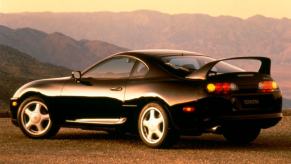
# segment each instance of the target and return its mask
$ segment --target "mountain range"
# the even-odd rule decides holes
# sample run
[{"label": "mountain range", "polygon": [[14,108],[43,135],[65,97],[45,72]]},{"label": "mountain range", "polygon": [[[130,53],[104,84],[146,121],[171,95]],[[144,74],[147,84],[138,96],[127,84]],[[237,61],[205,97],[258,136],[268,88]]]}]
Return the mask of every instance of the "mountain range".
[{"label": "mountain range", "polygon": [[222,58],[238,56],[266,56],[272,58],[272,75],[279,84],[285,98],[291,99],[291,74],[289,70],[291,67],[291,20],[286,18],[280,19],[271,18],[258,15],[245,19],[227,16],[222,16],[214,17],[202,14],[168,14],[152,11],[141,10],[132,12],[104,12],[82,13],[52,13],[48,12],[40,13],[22,13],[8,14],[0,13],[0,30],[0,44],[8,45],[32,56],[40,61],[66,67],[72,69],[82,69],[90,65],[100,59],[113,53],[130,49],[162,48],[171,49],[181,49],[200,52],[209,56],[216,58]]},{"label": "mountain range", "polygon": [[85,68],[108,55],[118,52],[126,50],[125,48],[122,48],[106,42],[96,40],[92,41],[86,40],[76,40],[70,37],[58,32],[51,33],[49,34],[41,31],[26,27],[27,28],[13,29],[9,28],[5,26],[0,26],[0,44],[7,45],[17,49],[30,55],[40,61],[50,63],[55,65],[62,66],[72,69],[80,70]]},{"label": "mountain range", "polygon": [[8,109],[9,98],[11,98],[13,94],[16,90],[18,88],[25,83],[37,79],[62,76],[70,76],[70,70],[66,68],[45,63],[40,62],[31,56],[13,48],[4,45],[0,45],[0,85],[1,90],[0,99],[0,112],[4,109]]},{"label": "mountain range", "polygon": [[[13,94],[19,87],[27,82],[37,79],[48,78],[53,77],[70,76],[70,70],[66,68],[45,63],[39,61],[29,55],[18,50],[4,45],[0,45],[0,80],[1,93],[0,96],[0,113],[7,112],[9,104],[9,99]],[[291,99],[284,99],[283,104],[284,107],[291,107]]]},{"label": "mountain range", "polygon": [[40,13],[27,13],[5,14],[0,14],[0,24],[14,28],[29,27],[51,33],[57,31],[78,39],[100,40],[131,49],[161,48],[174,49],[182,49],[201,52],[205,54],[221,57],[229,56],[264,55],[272,58],[276,64],[287,63],[291,63],[291,24],[291,20],[286,18],[280,19],[270,18],[258,15],[245,19],[227,16],[222,16],[214,17],[202,14],[168,14],[155,11],[141,10],[130,12],[103,12],[81,13],[52,13],[48,12]]},{"label": "mountain range", "polygon": [[[291,99],[291,74],[288,70],[291,66],[291,20],[286,18],[280,19],[271,18],[258,15],[245,19],[227,16],[222,16],[214,17],[203,14],[169,14],[145,10],[141,10],[130,12],[103,12],[81,13],[53,13],[49,12],[35,13],[20,13],[8,14],[0,13],[0,24],[10,27],[5,32],[5,27],[0,27],[0,43],[8,45],[31,55],[41,61],[63,66],[73,69],[82,69],[99,59],[110,54],[127,49],[165,48],[168,49],[181,49],[200,52],[216,58],[221,58],[239,56],[266,56],[272,58],[272,76],[279,82],[284,96]],[[19,28],[14,30],[10,28]]]}]

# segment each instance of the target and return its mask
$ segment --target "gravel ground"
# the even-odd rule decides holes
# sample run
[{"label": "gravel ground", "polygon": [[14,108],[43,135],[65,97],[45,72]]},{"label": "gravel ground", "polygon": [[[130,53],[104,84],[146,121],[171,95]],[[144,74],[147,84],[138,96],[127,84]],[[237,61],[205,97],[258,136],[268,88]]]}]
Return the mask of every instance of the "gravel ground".
[{"label": "gravel ground", "polygon": [[289,116],[284,118],[277,126],[263,131],[256,141],[252,144],[247,146],[238,146],[227,143],[222,136],[211,134],[204,135],[199,137],[182,137],[180,141],[170,149],[151,149],[144,146],[137,136],[128,136],[118,137],[110,135],[104,132],[99,132],[65,128],[61,129],[57,136],[51,139],[41,140],[33,140],[25,137],[18,128],[13,126],[8,118],[0,118],[0,163],[92,163],[281,163],[291,163],[291,117]]}]

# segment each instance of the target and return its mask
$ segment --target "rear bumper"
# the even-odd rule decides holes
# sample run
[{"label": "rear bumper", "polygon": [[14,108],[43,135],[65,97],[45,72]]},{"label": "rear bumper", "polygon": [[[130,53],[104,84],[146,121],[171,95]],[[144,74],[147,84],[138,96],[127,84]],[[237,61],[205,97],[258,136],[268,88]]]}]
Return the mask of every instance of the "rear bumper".
[{"label": "rear bumper", "polygon": [[[173,119],[173,123],[178,130],[195,130],[202,131],[210,128],[216,126],[221,126],[235,124],[235,125],[239,124],[249,126],[256,126],[260,128],[266,128],[271,127],[275,125],[281,120],[283,116],[282,111],[282,97],[280,92],[277,91],[272,93],[266,94],[258,93],[250,94],[244,93],[235,95],[217,96],[211,96],[204,98],[199,99],[195,101],[183,104],[179,104],[171,107],[170,112]],[[195,111],[191,113],[187,113],[182,110],[184,106],[191,106],[195,107]]]},{"label": "rear bumper", "polygon": [[204,132],[211,127],[229,125],[239,125],[253,127],[264,128],[268,128],[276,125],[283,117],[282,111],[277,113],[255,114],[234,115],[230,115],[208,116],[194,116],[183,119],[175,120],[174,124],[176,129],[182,132],[185,131],[189,132],[190,131],[194,132],[192,131]]},{"label": "rear bumper", "polygon": [[226,121],[239,120],[256,120],[273,119],[282,119],[283,115],[283,113],[271,113],[269,114],[258,114],[244,115],[240,115],[232,116],[234,115],[229,116],[225,115],[227,116],[222,116],[218,117],[218,119]]},{"label": "rear bumper", "polygon": [[252,127],[264,128],[268,128],[274,126],[282,119],[283,115],[282,113],[272,113],[268,114],[263,114],[251,115],[233,116],[223,116],[217,119],[217,122],[223,125],[240,125]]}]

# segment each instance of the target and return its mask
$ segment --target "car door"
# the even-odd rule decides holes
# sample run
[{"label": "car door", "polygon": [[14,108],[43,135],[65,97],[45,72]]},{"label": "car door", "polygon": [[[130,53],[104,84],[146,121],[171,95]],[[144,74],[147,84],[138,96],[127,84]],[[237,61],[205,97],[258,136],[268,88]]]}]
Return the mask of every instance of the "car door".
[{"label": "car door", "polygon": [[67,119],[88,118],[118,118],[121,116],[122,108],[122,104],[124,97],[126,80],[128,79],[131,71],[136,60],[123,56],[118,56],[106,60],[98,64],[90,69],[84,73],[79,81],[75,81],[75,79],[72,79],[66,83],[64,87],[62,93],[63,101],[65,108],[66,112],[65,113]]}]

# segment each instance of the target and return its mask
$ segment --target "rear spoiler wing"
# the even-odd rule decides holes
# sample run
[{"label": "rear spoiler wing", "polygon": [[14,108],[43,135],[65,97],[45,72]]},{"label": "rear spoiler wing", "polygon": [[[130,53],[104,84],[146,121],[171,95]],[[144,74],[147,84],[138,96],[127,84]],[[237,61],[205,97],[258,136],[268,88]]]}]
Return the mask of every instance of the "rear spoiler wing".
[{"label": "rear spoiler wing", "polygon": [[258,72],[263,74],[267,74],[270,75],[271,63],[271,59],[266,57],[261,57],[254,56],[250,57],[240,57],[228,58],[217,60],[214,61],[206,64],[198,70],[192,73],[185,78],[194,79],[199,79],[204,80],[207,78],[208,74],[214,66],[218,63],[222,61],[233,60],[247,59],[254,60],[259,60],[261,63],[261,65]]}]

